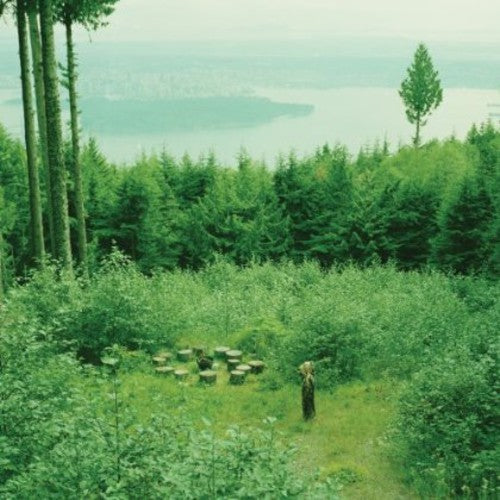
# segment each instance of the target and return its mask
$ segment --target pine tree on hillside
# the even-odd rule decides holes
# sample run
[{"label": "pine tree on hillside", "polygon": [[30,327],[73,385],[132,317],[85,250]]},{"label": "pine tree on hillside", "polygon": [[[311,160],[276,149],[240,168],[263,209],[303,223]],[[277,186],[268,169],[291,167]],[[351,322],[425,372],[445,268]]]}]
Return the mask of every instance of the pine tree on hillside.
[{"label": "pine tree on hillside", "polygon": [[493,216],[493,206],[481,178],[468,176],[462,180],[449,200],[445,202],[438,218],[439,232],[433,242],[432,255],[432,261],[442,269],[447,269],[461,273],[476,272],[485,268],[488,258],[488,234]]},{"label": "pine tree on hillside", "polygon": [[407,70],[407,78],[402,82],[399,94],[405,104],[406,110],[406,114],[408,121],[416,126],[415,135],[413,141],[415,146],[420,146],[420,128],[426,124],[426,117],[431,114],[433,110],[437,108],[441,102],[443,97],[443,93],[437,71],[435,70],[428,50],[424,44],[419,44],[415,53],[412,65]]},{"label": "pine tree on hillside", "polygon": [[21,71],[21,82],[24,118],[24,126],[30,196],[31,230],[31,240],[33,256],[40,266],[43,262],[45,253],[42,214],[41,195],[40,190],[37,155],[36,150],[36,135],[31,78],[26,8],[26,4],[24,0],[16,0],[16,15],[19,49],[19,55]]},{"label": "pine tree on hillside", "polygon": [[51,192],[54,226],[54,239],[55,257],[66,270],[72,271],[72,256],[70,242],[67,189],[67,177],[64,163],[61,109],[59,94],[59,83],[57,73],[57,63],[55,53],[53,0],[39,0],[43,69],[45,92],[45,102],[47,125],[47,138],[51,187]]},{"label": "pine tree on hillside", "polygon": [[403,269],[410,269],[420,267],[428,263],[431,252],[431,240],[436,236],[437,230],[436,216],[439,204],[439,199],[436,193],[415,182],[408,181],[400,185],[394,193],[392,214],[389,220],[387,231],[388,236],[394,248],[392,256]]}]

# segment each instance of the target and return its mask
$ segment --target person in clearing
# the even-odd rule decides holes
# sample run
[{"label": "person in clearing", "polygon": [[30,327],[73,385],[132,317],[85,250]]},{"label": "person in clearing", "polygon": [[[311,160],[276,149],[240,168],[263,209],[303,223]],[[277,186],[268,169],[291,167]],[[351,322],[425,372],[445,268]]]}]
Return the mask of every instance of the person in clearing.
[{"label": "person in clearing", "polygon": [[306,361],[298,368],[302,378],[302,408],[304,420],[309,420],[314,418],[316,414],[314,396],[314,367],[312,362]]}]

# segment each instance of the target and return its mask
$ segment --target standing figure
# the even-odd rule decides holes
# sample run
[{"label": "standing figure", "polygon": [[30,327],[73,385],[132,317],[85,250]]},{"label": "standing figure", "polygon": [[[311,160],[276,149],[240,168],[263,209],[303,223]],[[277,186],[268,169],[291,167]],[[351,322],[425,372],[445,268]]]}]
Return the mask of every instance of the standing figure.
[{"label": "standing figure", "polygon": [[299,368],[299,371],[303,380],[302,385],[302,407],[304,420],[309,420],[315,417],[314,385],[314,370],[313,363],[309,361],[305,361]]}]

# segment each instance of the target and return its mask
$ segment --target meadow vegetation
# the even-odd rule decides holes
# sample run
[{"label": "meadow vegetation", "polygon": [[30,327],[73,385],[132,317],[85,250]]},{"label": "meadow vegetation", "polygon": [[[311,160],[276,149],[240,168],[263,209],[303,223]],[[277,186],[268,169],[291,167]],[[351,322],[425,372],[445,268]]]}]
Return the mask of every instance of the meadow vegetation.
[{"label": "meadow vegetation", "polygon": [[[130,260],[115,250],[92,279],[65,277],[49,266],[11,289],[2,307],[0,355],[2,366],[0,410],[2,421],[0,493],[7,498],[25,498],[40,492],[51,498],[96,497],[247,498],[251,497],[362,498],[436,496],[494,497],[498,446],[496,440],[496,343],[500,316],[498,283],[483,278],[446,275],[435,271],[398,271],[394,265],[322,269],[317,262],[250,265],[242,269],[222,259],[199,271],[158,272],[145,277]],[[251,377],[244,386],[229,387],[225,368],[220,369],[216,386],[200,387],[193,364],[187,383],[155,375],[149,355],[157,351],[201,344],[209,349],[220,344],[232,345],[267,361],[265,374]],[[307,358],[316,362],[319,416],[311,423],[301,422],[297,366]],[[77,362],[77,353],[86,355],[88,363]]]}]

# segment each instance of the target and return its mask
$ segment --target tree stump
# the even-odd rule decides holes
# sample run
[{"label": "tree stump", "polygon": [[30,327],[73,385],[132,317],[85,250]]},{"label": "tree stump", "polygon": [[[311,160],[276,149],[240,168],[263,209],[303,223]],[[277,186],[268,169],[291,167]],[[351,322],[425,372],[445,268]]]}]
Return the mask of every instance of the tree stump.
[{"label": "tree stump", "polygon": [[155,356],[152,358],[153,364],[155,364],[157,366],[162,366],[166,364],[167,360],[167,358],[163,356]]},{"label": "tree stump", "polygon": [[242,355],[243,355],[242,351],[236,350],[227,350],[225,354],[227,359],[237,359],[241,361]]},{"label": "tree stump", "polygon": [[172,359],[172,353],[167,351],[160,351],[154,355],[157,357],[162,357],[166,359],[168,361]]},{"label": "tree stump", "polygon": [[262,373],[265,367],[265,363],[262,361],[258,360],[255,360],[248,362],[248,364],[251,368],[251,373],[255,374],[259,374]]},{"label": "tree stump", "polygon": [[230,348],[225,346],[219,346],[214,349],[214,357],[217,359],[226,359],[226,352],[230,350]]},{"label": "tree stump", "polygon": [[188,371],[183,369],[179,369],[174,371],[174,375],[177,380],[183,380],[187,379],[188,375]]},{"label": "tree stump", "polygon": [[244,383],[245,377],[245,373],[241,371],[237,370],[232,370],[230,373],[230,378],[229,380],[230,384],[235,385],[240,385]]},{"label": "tree stump", "polygon": [[236,365],[236,370],[239,371],[243,372],[245,374],[245,378],[251,371],[251,366],[250,366],[247,364],[241,364],[237,366]]},{"label": "tree stump", "polygon": [[302,411],[304,420],[309,420],[315,417],[314,385],[314,370],[313,363],[309,361],[306,361],[298,368],[303,380],[302,387]]},{"label": "tree stump", "polygon": [[228,359],[227,362],[227,368],[229,372],[230,372],[235,369],[236,369],[237,366],[241,364],[241,360],[237,359]]},{"label": "tree stump", "polygon": [[171,366],[159,366],[155,368],[156,373],[162,375],[171,375],[175,370],[175,368]]},{"label": "tree stump", "polygon": [[186,362],[190,360],[192,356],[193,352],[191,349],[186,349],[182,350],[179,350],[177,353],[177,357],[179,361]]},{"label": "tree stump", "polygon": [[218,374],[214,371],[210,370],[206,370],[199,373],[200,378],[200,382],[202,382],[209,385],[214,384],[216,383],[217,375]]}]

